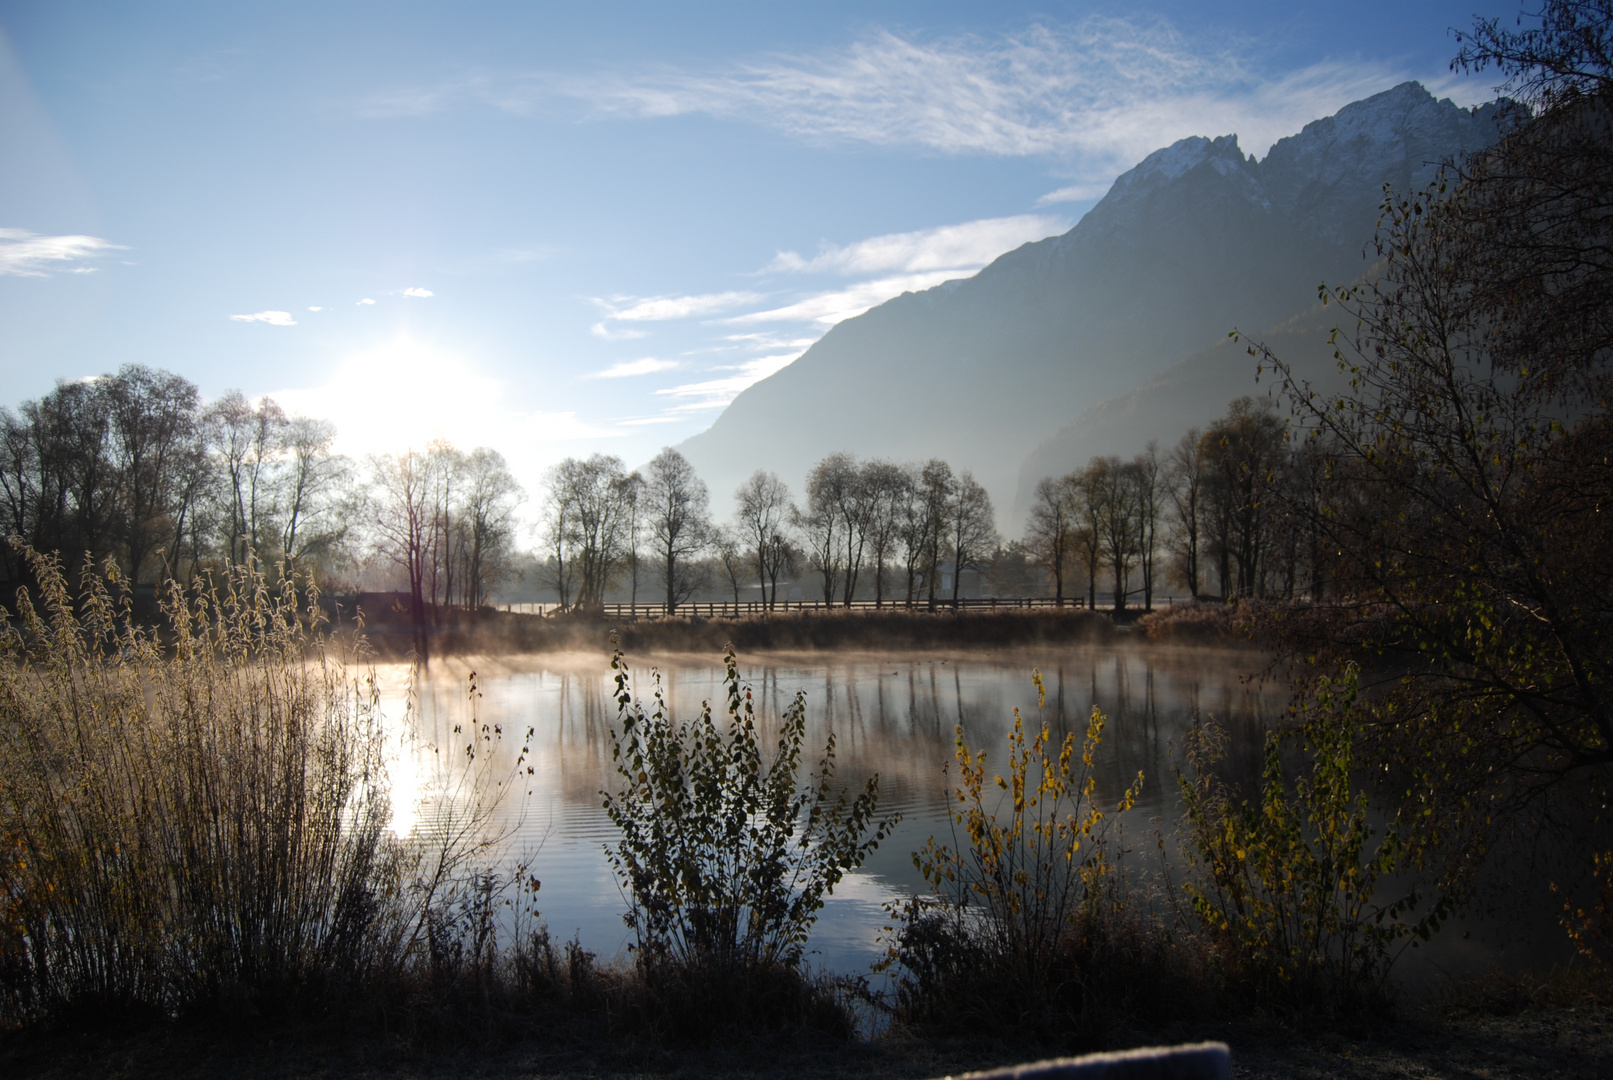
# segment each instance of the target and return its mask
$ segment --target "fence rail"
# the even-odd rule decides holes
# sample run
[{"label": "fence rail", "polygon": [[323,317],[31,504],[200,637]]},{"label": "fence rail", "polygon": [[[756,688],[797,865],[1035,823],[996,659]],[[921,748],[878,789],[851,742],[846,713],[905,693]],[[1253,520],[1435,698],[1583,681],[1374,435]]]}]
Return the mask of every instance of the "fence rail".
[{"label": "fence rail", "polygon": [[[1021,609],[1048,609],[1087,610],[1086,598],[1064,598],[1027,597],[1023,598],[965,598],[957,601],[939,600],[932,606],[925,602],[885,601],[857,600],[849,603],[808,600],[778,601],[770,606],[762,601],[722,602],[685,602],[669,613],[665,604],[639,604],[605,603],[600,611],[604,616],[623,619],[653,619],[667,617],[737,617],[769,613],[851,612],[856,613],[896,612],[1005,611]],[[553,603],[515,603],[503,605],[503,610],[514,613],[550,616],[563,612],[560,604]],[[1155,604],[1168,606],[1174,603],[1174,597],[1155,598]]]}]

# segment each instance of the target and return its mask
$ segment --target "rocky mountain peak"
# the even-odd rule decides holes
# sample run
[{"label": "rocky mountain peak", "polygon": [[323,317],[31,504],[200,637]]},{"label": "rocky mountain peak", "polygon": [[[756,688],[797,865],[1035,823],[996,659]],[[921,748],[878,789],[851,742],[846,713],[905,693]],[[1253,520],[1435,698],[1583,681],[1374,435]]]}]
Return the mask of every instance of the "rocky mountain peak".
[{"label": "rocky mountain peak", "polygon": [[1181,185],[1211,185],[1236,195],[1313,239],[1359,245],[1370,228],[1385,182],[1403,190],[1425,184],[1445,161],[1494,142],[1499,111],[1493,104],[1475,112],[1436,98],[1417,82],[1409,81],[1345,107],[1278,142],[1261,162],[1243,154],[1236,135],[1186,138],[1155,152],[1120,177],[1079,227],[1101,232],[1133,229],[1150,216],[1162,192]]}]

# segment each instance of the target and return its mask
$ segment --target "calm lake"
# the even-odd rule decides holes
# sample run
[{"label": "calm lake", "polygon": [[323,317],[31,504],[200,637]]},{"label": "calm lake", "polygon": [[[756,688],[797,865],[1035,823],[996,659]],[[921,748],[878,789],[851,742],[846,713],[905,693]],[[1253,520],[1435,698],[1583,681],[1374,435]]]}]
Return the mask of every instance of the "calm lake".
[{"label": "calm lake", "polygon": [[[742,679],[752,687],[769,747],[778,718],[800,691],[807,697],[808,761],[816,763],[829,732],[836,736],[838,776],[856,787],[872,772],[881,776],[881,812],[900,812],[902,821],[859,872],[840,883],[821,914],[810,945],[813,964],[840,972],[864,972],[883,952],[879,934],[889,920],[883,904],[924,888],[910,856],[931,835],[949,838],[955,728],[961,724],[972,748],[988,750],[988,769],[1003,760],[1016,706],[1032,729],[1045,719],[1056,733],[1081,732],[1094,705],[1109,717],[1099,761],[1097,799],[1110,809],[1140,770],[1144,776],[1141,799],[1123,819],[1128,862],[1141,875],[1159,866],[1159,833],[1177,865],[1175,829],[1180,807],[1172,766],[1181,762],[1182,734],[1198,719],[1214,720],[1232,736],[1224,776],[1249,783],[1258,772],[1263,734],[1286,716],[1287,688],[1280,679],[1257,679],[1260,657],[1231,649],[1137,645],[1080,646],[995,653],[803,653],[741,657]],[[544,655],[439,659],[418,679],[413,717],[403,721],[409,670],[399,665],[379,669],[388,716],[395,718],[398,756],[392,764],[396,829],[407,831],[462,771],[473,705],[480,723],[503,734],[490,743],[492,774],[511,782],[494,827],[506,835],[497,858],[506,868],[524,861],[543,884],[536,902],[556,939],[577,938],[604,959],[621,954],[630,940],[620,914],[628,907],[603,852],[616,835],[601,807],[600,790],[615,785],[610,740],[617,713],[608,661],[596,655]],[[1560,936],[1528,941],[1474,922],[1447,932],[1410,967],[1467,971],[1559,951]],[[657,672],[675,718],[693,717],[707,700],[723,705],[723,671],[719,657],[661,656],[632,662],[635,691],[647,699]],[[1041,670],[1048,697],[1039,711],[1032,669]],[[531,771],[511,769],[523,744]],[[470,699],[472,672],[479,698]]]}]

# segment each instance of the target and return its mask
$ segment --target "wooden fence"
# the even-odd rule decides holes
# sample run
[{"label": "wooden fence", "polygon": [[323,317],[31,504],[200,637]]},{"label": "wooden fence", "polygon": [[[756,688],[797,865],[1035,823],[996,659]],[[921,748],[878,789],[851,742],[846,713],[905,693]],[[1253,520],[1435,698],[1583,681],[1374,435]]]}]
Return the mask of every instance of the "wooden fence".
[{"label": "wooden fence", "polygon": [[[853,601],[849,604],[816,600],[778,601],[771,609],[762,601],[730,602],[688,602],[678,605],[673,615],[679,617],[734,618],[768,613],[848,612],[857,613],[893,612],[950,612],[955,609],[952,600],[938,600],[933,607],[923,602],[888,601],[881,603],[869,600]],[[1085,597],[1060,600],[1052,598],[968,598],[957,601],[956,609],[964,612],[1033,609],[1085,610],[1087,606]],[[664,604],[636,604],[606,603],[600,612],[607,617],[632,620],[661,618],[669,615]],[[550,616],[563,610],[556,603],[518,603],[503,605],[503,610],[515,613]],[[1156,606],[1173,604],[1173,596],[1155,599]],[[1099,610],[1108,610],[1100,603]]]}]

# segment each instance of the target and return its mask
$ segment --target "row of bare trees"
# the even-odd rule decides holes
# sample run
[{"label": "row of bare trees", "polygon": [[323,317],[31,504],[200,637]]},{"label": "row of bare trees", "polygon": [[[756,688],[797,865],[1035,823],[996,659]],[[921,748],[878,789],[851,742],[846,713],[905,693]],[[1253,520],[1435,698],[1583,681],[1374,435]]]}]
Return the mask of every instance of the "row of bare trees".
[{"label": "row of bare trees", "polygon": [[597,453],[586,459],[568,458],[549,471],[542,527],[549,558],[551,582],[563,606],[594,610],[604,603],[606,591],[625,574],[630,582],[632,602],[637,602],[641,574],[647,562],[664,590],[665,609],[673,612],[705,582],[705,568],[700,558],[718,539],[711,519],[708,490],[684,456],[669,447],[651,460],[643,473],[627,471],[621,458]]},{"label": "row of bare trees", "polygon": [[1153,446],[1130,461],[1101,456],[1064,477],[1044,478],[1037,486],[1025,541],[1028,552],[1050,577],[1055,595],[1062,599],[1076,574],[1085,582],[1088,606],[1095,606],[1100,581],[1107,580],[1116,611],[1138,594],[1147,610],[1167,581],[1196,596],[1211,593],[1226,598],[1319,598],[1327,588],[1327,547],[1310,517],[1295,510],[1311,500],[1320,480],[1320,459],[1313,444],[1289,439],[1287,427],[1268,400],[1243,397],[1232,402],[1227,413],[1203,430],[1190,429],[1167,454]]},{"label": "row of bare trees", "polygon": [[[86,555],[99,564],[110,558],[135,586],[256,560],[351,586],[367,571],[393,565],[407,582],[417,619],[433,605],[479,606],[513,564],[514,512],[522,495],[501,456],[485,447],[464,453],[440,441],[423,450],[371,458],[363,467],[335,451],[336,428],[326,420],[288,415],[272,398],[249,400],[236,390],[205,406],[195,385],[173,373],[129,364],[114,374],[60,384],[50,393],[0,414],[0,535],[19,537],[36,550],[59,552],[73,562]],[[27,572],[17,551],[0,544],[0,578],[21,582]]]},{"label": "row of bare trees", "polygon": [[[350,533],[351,465],[331,451],[336,431],[327,421],[288,416],[270,399],[252,403],[235,391],[204,408],[196,386],[176,374],[128,364],[115,374],[63,383],[39,399],[0,412],[0,533],[20,537],[37,550],[113,559],[136,585],[167,576],[187,577],[204,566],[256,557],[297,563],[329,561]],[[26,572],[17,552],[0,550],[0,577],[20,581]]]},{"label": "row of bare trees", "polygon": [[[789,518],[799,533],[808,567],[819,575],[824,602],[850,604],[865,572],[871,577],[875,603],[883,605],[891,575],[898,570],[905,585],[901,601],[910,607],[921,595],[930,607],[937,603],[947,562],[951,562],[952,603],[960,597],[962,571],[976,568],[997,549],[998,538],[989,494],[967,471],[957,475],[949,464],[936,458],[922,464],[902,465],[882,460],[860,463],[850,454],[835,453],[819,462],[807,475],[806,506],[790,509]],[[748,489],[770,474],[756,474],[747,485]]]},{"label": "row of bare trees", "polygon": [[658,583],[667,611],[675,610],[720,569],[738,602],[741,590],[757,584],[764,604],[776,606],[779,583],[809,572],[817,576],[824,602],[848,604],[869,584],[877,605],[894,599],[897,578],[905,583],[901,603],[944,601],[942,579],[950,573],[952,602],[959,600],[961,570],[979,568],[999,547],[989,495],[968,472],[957,474],[943,460],[905,466],[883,461],[859,462],[848,453],[831,454],[808,473],[805,506],[797,505],[788,486],[774,473],[758,470],[735,492],[736,512],[732,522],[720,525],[711,519],[708,491],[684,456],[667,448],[642,473],[628,472],[620,458],[604,455],[565,460],[549,472],[543,527],[551,578],[563,606],[598,609],[608,588],[625,583],[637,603],[641,572]]}]

